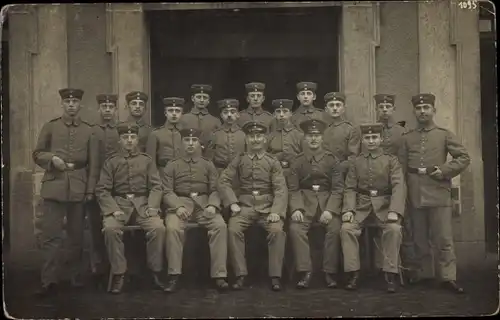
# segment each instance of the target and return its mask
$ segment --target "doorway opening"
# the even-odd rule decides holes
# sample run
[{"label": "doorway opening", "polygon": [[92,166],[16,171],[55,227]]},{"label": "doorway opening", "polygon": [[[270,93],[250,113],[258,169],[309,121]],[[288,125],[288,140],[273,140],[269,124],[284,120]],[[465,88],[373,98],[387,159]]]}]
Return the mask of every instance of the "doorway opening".
[{"label": "doorway opening", "polygon": [[339,33],[341,10],[338,6],[324,7],[195,10],[176,10],[146,11],[146,17],[150,34],[151,98],[151,125],[161,126],[165,122],[162,99],[169,96],[178,96],[186,99],[185,113],[190,110],[190,86],[195,83],[205,83],[213,86],[209,111],[215,116],[219,116],[216,101],[225,98],[237,98],[240,102],[240,109],[246,108],[246,96],[244,84],[253,81],[266,82],[266,100],[263,106],[270,112],[271,99],[286,98],[296,100],[296,83],[300,81],[313,81],[318,83],[316,106],[322,107],[324,93],[339,90]]}]

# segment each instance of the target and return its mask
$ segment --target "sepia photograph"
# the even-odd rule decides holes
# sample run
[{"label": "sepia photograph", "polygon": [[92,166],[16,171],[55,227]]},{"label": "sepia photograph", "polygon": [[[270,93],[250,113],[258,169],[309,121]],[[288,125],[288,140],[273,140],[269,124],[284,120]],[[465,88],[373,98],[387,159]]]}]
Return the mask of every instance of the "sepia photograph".
[{"label": "sepia photograph", "polygon": [[499,312],[499,229],[496,8],[492,1],[474,0],[353,1],[68,3],[8,4],[1,8],[2,213],[3,313],[8,319],[206,318],[220,319],[239,318],[430,317],[493,316]]}]

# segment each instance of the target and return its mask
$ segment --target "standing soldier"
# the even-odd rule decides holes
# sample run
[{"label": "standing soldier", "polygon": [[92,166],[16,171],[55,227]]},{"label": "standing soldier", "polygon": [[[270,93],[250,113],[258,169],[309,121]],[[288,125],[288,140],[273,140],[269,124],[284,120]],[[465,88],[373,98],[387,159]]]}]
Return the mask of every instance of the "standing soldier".
[{"label": "standing soldier", "polygon": [[[99,166],[98,170],[101,170],[105,160],[120,150],[119,141],[119,136],[116,127],[116,121],[115,117],[117,109],[117,104],[118,96],[114,94],[100,94],[95,97],[98,104],[99,122],[94,127],[94,133],[98,142]],[[98,275],[102,275],[106,270],[105,265],[107,262],[106,249],[102,232],[102,218],[98,202],[95,200],[87,204],[88,214],[92,236],[93,252],[97,259],[96,263],[97,265],[95,270]]]},{"label": "standing soldier", "polygon": [[212,134],[205,152],[206,156],[212,161],[220,174],[236,156],[244,152],[245,150],[245,135],[238,124],[239,111],[238,113],[239,102],[235,99],[224,99],[218,101],[218,105],[223,123],[221,127],[215,130]]},{"label": "standing soldier", "polygon": [[[412,283],[421,280],[425,267],[430,266],[432,261],[429,240],[437,250],[437,270],[443,282],[444,287],[456,293],[463,293],[464,291],[456,282],[456,259],[454,249],[452,226],[452,218],[451,179],[466,169],[470,162],[470,158],[467,151],[454,134],[448,130],[437,126],[433,120],[436,110],[435,105],[435,95],[424,93],[411,97],[417,122],[417,128],[403,135],[403,140],[400,158],[407,176],[408,192],[414,235],[416,261],[420,262],[420,271],[414,277]],[[447,154],[452,156],[453,160],[447,161]],[[429,239],[429,232],[432,238]]]},{"label": "standing soldier", "polygon": [[316,96],[317,84],[313,82],[300,82],[296,84],[297,92],[298,90],[297,97],[301,105],[296,109],[291,119],[292,123],[298,128],[300,128],[300,123],[306,120],[311,119],[317,119],[322,120],[324,112],[318,108],[314,107],[314,101],[316,100]]},{"label": "standing soldier", "polygon": [[359,153],[360,145],[360,138],[358,129],[350,122],[344,118],[345,108],[345,95],[338,92],[330,92],[324,95],[325,105],[325,122],[329,124],[328,128],[324,131],[324,147],[335,155],[341,162],[341,170],[345,173],[348,169],[350,164]]},{"label": "standing soldier", "polygon": [[163,290],[164,287],[160,279],[160,273],[162,269],[165,234],[165,228],[159,215],[162,192],[161,182],[153,159],[148,155],[138,151],[138,141],[139,127],[132,123],[120,123],[117,129],[120,139],[121,150],[105,161],[96,189],[96,193],[103,217],[103,231],[113,277],[111,293],[117,294],[121,293],[124,281],[124,276],[127,269],[127,262],[125,258],[122,227],[129,223],[137,223],[145,232],[147,244],[147,254],[148,264],[153,273],[153,280],[156,286]]},{"label": "standing soldier", "polygon": [[70,270],[72,286],[79,287],[83,285],[81,281],[84,221],[84,202],[93,200],[94,189],[98,178],[98,156],[97,143],[92,126],[80,118],[79,113],[83,90],[66,88],[59,91],[62,101],[63,115],[50,121],[43,126],[33,153],[34,163],[46,170],[42,179],[40,195],[43,200],[42,210],[43,214],[40,220],[40,246],[43,253],[43,263],[41,273],[42,288],[36,294],[42,296],[55,294],[57,290],[58,259],[63,241],[64,218],[66,218],[66,228],[70,245]]},{"label": "standing soldier", "polygon": [[360,229],[371,222],[381,229],[381,241],[383,260],[382,270],[384,271],[387,284],[387,291],[391,293],[396,291],[395,279],[399,269],[399,252],[402,239],[401,230],[401,220],[404,213],[406,197],[404,177],[400,164],[396,156],[385,154],[380,146],[381,142],[382,124],[376,124],[361,125],[362,142],[364,150],[350,165],[345,182],[345,188],[343,206],[342,225],[340,233],[344,260],[344,271],[350,273],[350,277],[346,289],[354,291],[357,287],[357,282],[360,265],[358,237],[362,234]]},{"label": "standing soldier", "polygon": [[335,288],[337,284],[336,276],[338,272],[340,252],[340,238],[339,234],[341,225],[340,217],[344,182],[343,177],[338,167],[339,162],[334,155],[323,148],[323,133],[327,124],[320,120],[313,119],[302,122],[300,126],[305,134],[305,151],[295,158],[288,181],[288,185],[290,194],[289,203],[291,214],[290,234],[295,257],[297,272],[303,273],[296,288],[309,288],[312,272],[308,234],[311,225],[314,221],[318,221],[325,226],[326,230],[323,255],[323,270],[325,274],[325,280],[328,288]]},{"label": "standing soldier", "polygon": [[178,157],[182,150],[182,144],[180,132],[182,126],[180,122],[183,113],[184,99],[175,97],[164,98],[163,101],[165,110],[164,111],[166,120],[164,125],[152,131],[147,141],[146,151],[153,159],[161,175],[168,162]]},{"label": "standing soldier", "polygon": [[197,128],[202,131],[201,142],[202,150],[207,144],[207,140],[214,131],[221,126],[221,121],[217,118],[211,115],[208,110],[208,106],[210,102],[210,94],[212,90],[212,86],[204,84],[193,84],[191,87],[192,94],[191,99],[193,103],[193,107],[190,112],[184,115],[181,121],[184,128]]},{"label": "standing soldier", "polygon": [[[229,220],[228,229],[229,252],[232,265],[237,278],[232,289],[239,290],[243,288],[245,277],[248,273],[245,256],[245,239],[244,232],[250,225],[257,223],[264,227],[268,233],[269,275],[271,279],[271,288],[275,291],[281,290],[280,278],[281,278],[286,236],[283,230],[283,225],[286,213],[288,194],[286,183],[281,166],[278,160],[265,152],[267,127],[257,122],[249,122],[242,128],[246,135],[246,143],[248,151],[236,157],[222,173],[219,182],[219,191],[225,204],[230,207],[232,216]],[[239,189],[240,193],[238,198],[233,190],[233,180],[237,176],[240,180]]]},{"label": "standing soldier", "polygon": [[229,287],[226,281],[227,273],[226,267],[227,259],[227,227],[220,213],[220,198],[216,188],[218,173],[213,163],[200,155],[201,147],[200,143],[201,129],[181,129],[182,142],[184,149],[184,155],[170,162],[166,167],[162,178],[165,193],[164,200],[169,209],[166,218],[167,237],[166,248],[168,264],[168,273],[170,278],[165,291],[169,293],[176,291],[179,276],[182,272],[183,247],[185,238],[185,228],[187,222],[194,221],[207,229],[208,233],[211,261],[211,277],[215,279],[216,288],[223,291]]},{"label": "standing soldier", "polygon": [[399,150],[402,143],[402,136],[405,131],[404,127],[400,123],[396,123],[394,119],[394,114],[395,108],[394,104],[396,96],[388,94],[376,94],[374,98],[376,102],[377,121],[383,124],[382,141],[381,146],[385,153],[397,156],[399,155]]},{"label": "standing soldier", "polygon": [[247,97],[246,99],[249,105],[247,109],[241,111],[239,120],[238,121],[239,126],[242,127],[246,122],[253,121],[262,123],[265,126],[269,128],[273,119],[272,114],[268,112],[263,109],[263,102],[265,101],[265,97],[264,92],[266,87],[264,83],[254,82],[246,83],[245,87],[247,92]]},{"label": "standing soldier", "polygon": [[291,122],[293,101],[286,99],[278,99],[272,101],[272,104],[275,109],[274,113],[276,121],[276,125],[270,135],[268,143],[268,152],[274,155],[279,160],[284,172],[285,178],[288,178],[290,167],[295,156],[302,151],[302,141],[304,134]]},{"label": "standing soldier", "polygon": [[151,126],[144,121],[144,116],[146,109],[146,104],[148,100],[148,96],[146,93],[139,91],[132,91],[126,95],[127,108],[129,111],[129,116],[126,122],[136,123],[139,127],[139,149],[141,152],[145,152],[146,148],[147,139],[152,130]]}]

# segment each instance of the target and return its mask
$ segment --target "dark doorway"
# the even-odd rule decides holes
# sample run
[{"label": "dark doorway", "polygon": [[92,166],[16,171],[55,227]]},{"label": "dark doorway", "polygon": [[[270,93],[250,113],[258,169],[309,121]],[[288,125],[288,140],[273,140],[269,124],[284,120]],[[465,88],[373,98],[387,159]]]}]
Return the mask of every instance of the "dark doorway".
[{"label": "dark doorway", "polygon": [[498,253],[497,243],[498,239],[498,181],[497,177],[498,161],[498,147],[497,103],[497,85],[496,62],[496,39],[494,9],[493,4],[489,2],[481,2],[480,9],[480,20],[489,20],[491,29],[487,29],[481,32],[480,46],[481,80],[481,110],[482,132],[482,142],[484,174],[485,227],[486,242],[488,252]]},{"label": "dark doorway", "polygon": [[[246,107],[244,84],[251,81],[258,81],[266,83],[266,100],[265,107],[269,109],[271,99],[286,98],[295,99],[295,83],[301,81],[314,81],[319,83],[317,105],[321,105],[323,96],[326,92],[338,90],[338,31],[340,15],[339,7],[322,7],[320,8],[276,8],[268,9],[151,11],[146,14],[150,32],[152,116],[152,125],[158,126],[164,123],[162,99],[167,96],[180,96],[190,101],[190,86],[194,83],[210,83],[213,87],[212,100],[209,109],[212,114],[218,116],[216,101],[223,98],[238,98],[242,108]],[[187,105],[186,112],[191,108]]]}]

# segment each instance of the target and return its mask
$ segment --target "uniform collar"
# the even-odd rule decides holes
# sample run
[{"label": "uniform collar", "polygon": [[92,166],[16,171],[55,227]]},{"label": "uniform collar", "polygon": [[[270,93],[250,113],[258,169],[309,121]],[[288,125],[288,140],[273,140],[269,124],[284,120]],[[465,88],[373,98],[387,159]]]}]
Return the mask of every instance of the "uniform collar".
[{"label": "uniform collar", "polygon": [[280,125],[279,127],[279,123],[278,121],[278,125],[276,129],[278,131],[284,131],[288,132],[292,130],[293,130],[294,126],[292,122],[290,121],[288,121],[288,123],[281,127]]},{"label": "uniform collar", "polygon": [[247,111],[248,113],[253,115],[254,114],[259,115],[263,113],[264,111],[262,107],[256,108],[254,108],[250,106],[247,109]]},{"label": "uniform collar", "polygon": [[248,153],[248,156],[253,160],[256,156],[259,160],[262,159],[265,153],[264,151],[261,151],[257,153]]},{"label": "uniform collar", "polygon": [[171,130],[174,129],[180,130],[182,125],[181,124],[180,122],[173,124],[175,123],[166,122],[165,126],[166,128]]},{"label": "uniform collar", "polygon": [[203,108],[201,109],[195,106],[191,111],[191,113],[198,115],[198,114],[207,115],[209,113],[207,108]]},{"label": "uniform collar", "polygon": [[231,125],[226,124],[228,123],[224,123],[222,126],[222,127],[225,132],[230,132],[228,131],[235,132],[241,128],[236,124],[238,123],[234,123]]},{"label": "uniform collar", "polygon": [[427,132],[432,130],[436,128],[437,127],[433,121],[427,126],[423,127],[419,127],[418,126],[417,131],[423,132],[421,131],[427,131]]},{"label": "uniform collar", "polygon": [[79,126],[80,122],[81,124],[81,119],[79,116],[73,117],[69,117],[66,115],[64,113],[62,117],[61,117],[64,123],[68,126],[72,125],[75,126]]},{"label": "uniform collar", "polygon": [[314,106],[315,105],[308,106],[310,107],[306,107],[302,105],[299,108],[300,112],[303,114],[310,113],[314,113],[316,109]]},{"label": "uniform collar", "polygon": [[335,127],[347,122],[347,120],[342,116],[337,119],[334,118],[330,116],[330,122],[329,126],[333,126]]},{"label": "uniform collar", "polygon": [[395,122],[393,118],[394,117],[390,117],[387,122],[379,121],[383,126],[384,128],[388,128],[388,129],[392,128],[395,124]]},{"label": "uniform collar", "polygon": [[119,153],[120,153],[121,156],[127,159],[128,158],[134,157],[138,155],[139,154],[139,150],[137,148],[131,152],[126,151],[125,149],[121,149]]},{"label": "uniform collar", "polygon": [[135,120],[137,119],[131,116],[129,116],[127,120],[127,122],[131,122],[135,123],[140,127],[141,127],[146,125],[146,123],[143,117],[142,116],[139,120]]},{"label": "uniform collar", "polygon": [[107,127],[111,128],[115,128],[117,124],[115,120],[114,119],[110,121],[104,121],[102,118],[99,123],[99,125],[101,128],[105,128]]},{"label": "uniform collar", "polygon": [[306,149],[304,153],[305,154],[308,161],[310,162],[313,160],[316,162],[320,162],[325,155],[326,153],[324,149],[321,150],[315,153],[307,149]]},{"label": "uniform collar", "polygon": [[368,158],[370,156],[375,159],[383,154],[383,152],[382,148],[379,147],[379,148],[373,151],[363,151],[362,154],[365,158]]},{"label": "uniform collar", "polygon": [[201,157],[199,156],[193,155],[195,156],[186,156],[188,155],[182,157],[182,159],[187,163],[194,163],[198,162]]}]

